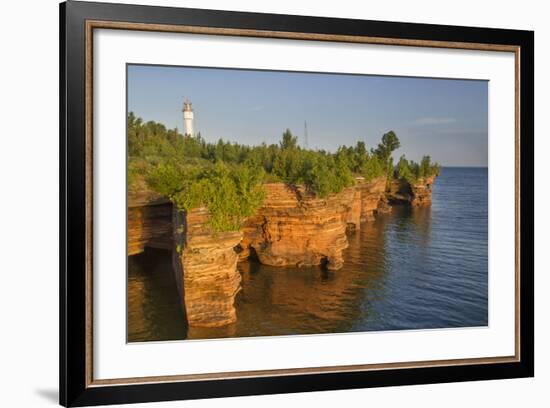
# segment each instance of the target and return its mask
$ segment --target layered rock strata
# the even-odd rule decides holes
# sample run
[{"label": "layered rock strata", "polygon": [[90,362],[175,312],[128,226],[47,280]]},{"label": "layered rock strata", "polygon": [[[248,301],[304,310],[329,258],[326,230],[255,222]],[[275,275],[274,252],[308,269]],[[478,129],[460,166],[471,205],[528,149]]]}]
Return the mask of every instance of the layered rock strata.
[{"label": "layered rock strata", "polygon": [[432,190],[433,184],[435,180],[435,176],[432,176],[419,179],[418,182],[411,185],[411,189],[413,193],[413,200],[411,201],[411,205],[416,206],[431,205],[432,199]]},{"label": "layered rock strata", "polygon": [[241,232],[213,232],[207,225],[209,217],[208,211],[204,207],[186,212],[174,210],[173,214],[174,234],[173,265],[179,294],[183,304],[189,326],[206,327],[215,327],[227,325],[236,321],[236,314],[234,304],[235,297],[240,289],[241,276],[236,268],[238,257],[234,249],[239,243],[242,237]]},{"label": "layered rock strata", "polygon": [[432,198],[432,188],[435,176],[419,178],[415,183],[410,183],[403,179],[396,179],[391,182],[387,197],[391,204],[407,204],[413,206],[422,206],[431,204]]},{"label": "layered rock strata", "polygon": [[266,196],[263,205],[255,216],[248,219],[242,229],[243,233],[241,260],[253,252],[263,264],[275,266],[307,266],[325,264],[328,269],[336,270],[341,268],[343,264],[342,252],[348,245],[346,234],[346,227],[349,220],[359,220],[355,188],[349,188],[323,199],[315,197],[302,186],[291,186],[281,183],[265,183]]},{"label": "layered rock strata", "polygon": [[361,194],[361,212],[360,221],[362,222],[373,221],[377,212],[388,208],[380,204],[384,204],[385,195],[387,180],[385,176],[374,179],[369,182],[364,182],[364,180],[359,180],[356,188]]},{"label": "layered rock strata", "polygon": [[262,206],[254,216],[248,218],[239,232],[214,232],[208,227],[209,213],[204,207],[185,212],[174,209],[171,203],[158,197],[148,194],[128,196],[128,255],[139,253],[147,246],[173,249],[173,262],[176,281],[189,327],[215,327],[228,325],[237,319],[234,303],[236,295],[240,289],[241,276],[237,269],[237,262],[254,255],[263,264],[275,266],[300,266],[323,265],[332,270],[340,269],[343,265],[342,251],[348,246],[347,230],[360,229],[361,222],[372,221],[377,213],[390,211],[390,204],[405,203],[414,206],[430,204],[433,178],[425,178],[412,185],[403,180],[391,181],[388,191],[385,177],[366,182],[358,177],[356,185],[323,199],[311,194],[302,186],[291,186],[281,183],[265,183],[266,197]]},{"label": "layered rock strata", "polygon": [[172,249],[172,204],[167,200],[151,192],[145,192],[143,193],[128,193],[127,229],[128,239],[127,243],[128,255],[134,255],[143,252],[146,247],[151,247],[165,249]]},{"label": "layered rock strata", "polygon": [[351,205],[351,207],[347,213],[346,217],[347,231],[355,231],[360,229],[360,227],[362,216],[362,194],[360,190],[355,190]]}]

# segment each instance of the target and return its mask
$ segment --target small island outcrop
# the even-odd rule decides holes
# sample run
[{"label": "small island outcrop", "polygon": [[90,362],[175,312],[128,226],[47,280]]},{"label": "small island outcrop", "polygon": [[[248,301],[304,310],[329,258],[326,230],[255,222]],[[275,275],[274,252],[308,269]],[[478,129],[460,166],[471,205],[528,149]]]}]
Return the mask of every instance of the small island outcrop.
[{"label": "small island outcrop", "polygon": [[412,183],[403,179],[397,179],[392,181],[387,196],[389,201],[394,204],[407,204],[413,206],[417,206],[430,205],[432,200],[432,188],[436,175],[432,176],[419,178]]}]

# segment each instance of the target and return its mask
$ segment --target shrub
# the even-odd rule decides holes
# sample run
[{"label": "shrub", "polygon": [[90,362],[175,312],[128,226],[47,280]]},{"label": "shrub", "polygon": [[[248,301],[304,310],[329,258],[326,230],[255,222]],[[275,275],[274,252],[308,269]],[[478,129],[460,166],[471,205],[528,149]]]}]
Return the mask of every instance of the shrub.
[{"label": "shrub", "polygon": [[202,207],[207,207],[211,216],[208,224],[216,231],[231,231],[238,230],[244,218],[253,214],[262,203],[265,193],[261,185],[264,172],[242,166],[234,166],[230,168],[221,162],[215,164],[203,163],[203,166],[181,165],[171,162],[165,164],[161,164],[150,170],[147,180],[151,188],[170,199],[178,208],[186,210]]}]

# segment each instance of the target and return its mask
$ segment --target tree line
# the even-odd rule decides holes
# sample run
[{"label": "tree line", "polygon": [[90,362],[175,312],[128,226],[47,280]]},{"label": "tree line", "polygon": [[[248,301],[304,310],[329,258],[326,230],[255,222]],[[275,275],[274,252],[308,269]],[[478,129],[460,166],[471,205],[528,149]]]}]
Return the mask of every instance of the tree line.
[{"label": "tree line", "polygon": [[392,153],[400,147],[399,140],[393,131],[384,134],[376,148],[368,150],[364,142],[360,141],[354,146],[340,146],[335,153],[319,150],[304,149],[298,145],[298,139],[288,130],[284,131],[280,143],[251,146],[220,140],[216,143],[206,142],[199,134],[195,137],[184,137],[175,129],[168,129],[163,125],[154,121],[144,122],[130,112],[127,122],[128,158],[128,185],[130,192],[149,188],[172,200],[179,208],[187,210],[201,206],[207,206],[211,214],[210,226],[217,231],[230,231],[238,229],[243,219],[253,214],[261,204],[265,195],[262,184],[266,182],[280,182],[304,185],[311,192],[322,198],[354,184],[357,176],[361,176],[368,181],[386,175],[389,180],[398,176],[410,182],[439,173],[439,165],[432,164],[429,156],[425,156],[419,164],[409,161],[402,156],[397,166],[393,164]]}]

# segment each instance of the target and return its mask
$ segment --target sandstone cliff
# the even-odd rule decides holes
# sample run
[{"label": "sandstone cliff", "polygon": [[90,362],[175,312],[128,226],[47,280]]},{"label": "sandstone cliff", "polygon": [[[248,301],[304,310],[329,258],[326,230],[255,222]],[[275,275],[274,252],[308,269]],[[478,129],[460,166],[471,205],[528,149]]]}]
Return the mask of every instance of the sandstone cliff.
[{"label": "sandstone cliff", "polygon": [[166,249],[172,249],[172,204],[167,200],[162,198],[158,195],[150,192],[145,192],[141,193],[128,193],[128,210],[127,217],[128,255],[134,255],[144,251],[145,247],[150,247]]},{"label": "sandstone cliff", "polygon": [[332,270],[340,269],[343,265],[342,251],[348,247],[347,231],[360,228],[362,222],[373,220],[376,214],[390,209],[389,204],[404,203],[415,206],[429,204],[434,177],[426,178],[412,185],[403,180],[393,180],[387,192],[386,177],[366,182],[358,177],[356,185],[323,199],[310,193],[302,186],[291,186],[281,183],[265,183],[266,197],[262,206],[254,216],[248,218],[239,232],[214,232],[207,225],[209,215],[207,209],[200,208],[185,212],[173,209],[170,203],[156,196],[132,196],[128,201],[128,255],[140,253],[147,246],[172,248],[174,271],[178,288],[189,327],[219,327],[235,322],[237,318],[234,305],[235,297],[241,287],[241,276],[237,269],[237,262],[254,255],[263,264],[275,266],[300,266],[323,265]]},{"label": "sandstone cliff", "polygon": [[360,222],[373,221],[377,212],[387,210],[385,203],[385,194],[387,181],[387,177],[383,176],[375,179],[369,182],[359,181],[356,187],[357,191],[359,191],[361,195],[361,209]]},{"label": "sandstone cliff", "polygon": [[431,177],[420,178],[414,183],[410,183],[403,179],[394,180],[390,183],[390,187],[387,196],[388,199],[391,204],[407,204],[413,206],[431,205],[432,195],[432,187],[436,176],[429,176]]},{"label": "sandstone cliff", "polygon": [[174,210],[173,220],[174,226],[174,239],[173,262],[176,281],[189,326],[208,327],[214,327],[226,325],[236,321],[236,314],[234,306],[234,299],[240,288],[241,276],[236,267],[238,256],[234,249],[241,240],[242,236],[241,232],[213,232],[206,224],[208,220],[208,211],[202,207],[186,213],[178,210]]},{"label": "sandstone cliff", "polygon": [[281,183],[265,184],[266,196],[263,205],[255,216],[247,220],[242,229],[243,235],[241,259],[246,257],[252,249],[262,264],[277,266],[288,266],[292,265],[303,266],[325,264],[328,269],[339,269],[343,266],[342,252],[348,245],[346,234],[346,228],[352,209],[357,220],[357,204],[353,204],[356,194],[355,187],[350,187],[337,194],[321,199],[307,192],[303,186],[291,186]]}]

